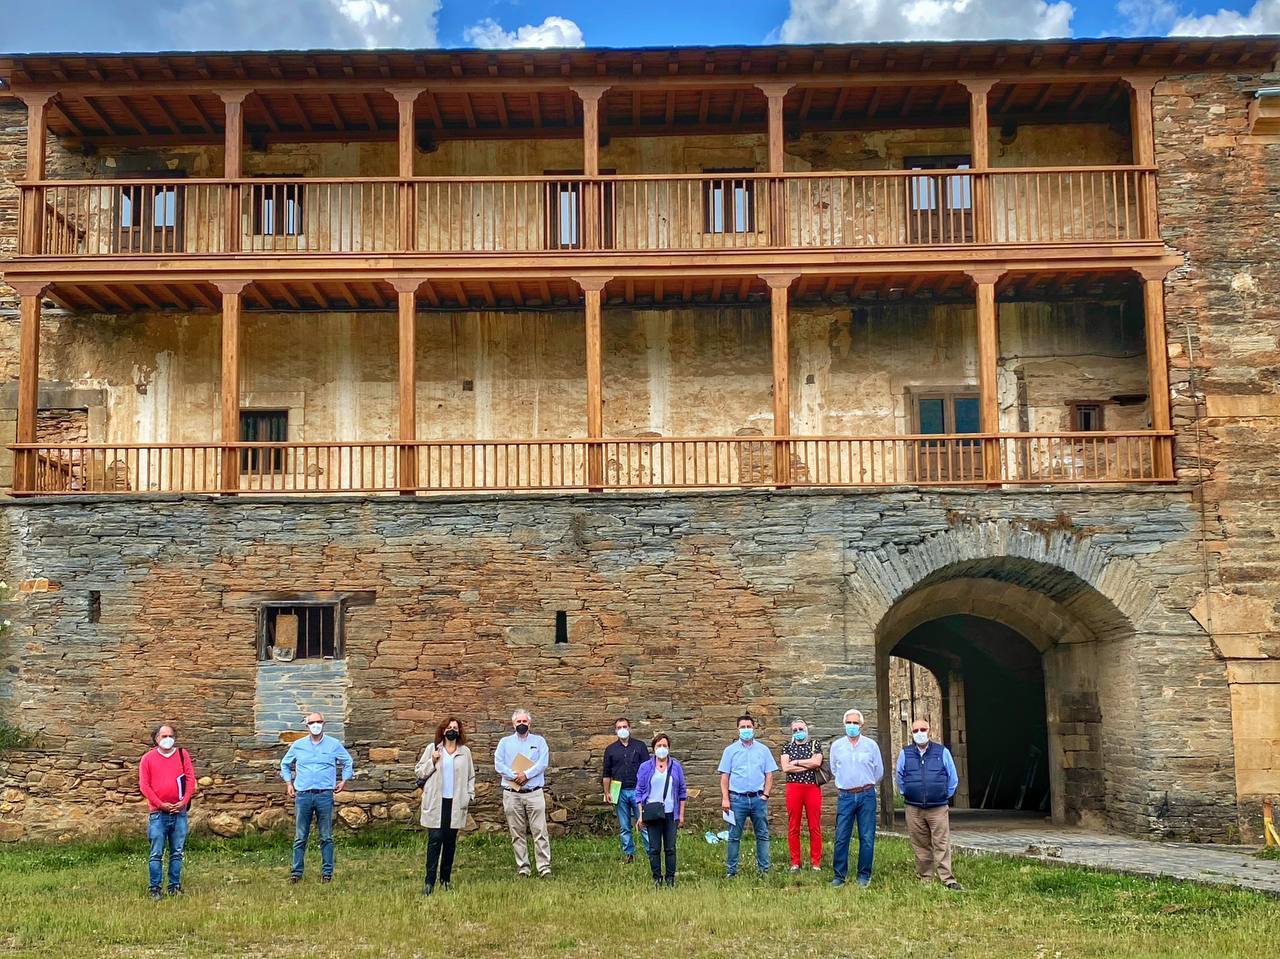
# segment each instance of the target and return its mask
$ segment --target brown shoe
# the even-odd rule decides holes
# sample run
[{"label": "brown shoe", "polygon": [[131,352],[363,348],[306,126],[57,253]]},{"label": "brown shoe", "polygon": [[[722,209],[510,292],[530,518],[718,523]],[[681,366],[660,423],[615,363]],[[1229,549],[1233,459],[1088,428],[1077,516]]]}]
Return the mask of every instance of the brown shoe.
[{"label": "brown shoe", "polygon": [[625,856],[625,863],[630,864],[634,862],[634,854],[629,854]]}]

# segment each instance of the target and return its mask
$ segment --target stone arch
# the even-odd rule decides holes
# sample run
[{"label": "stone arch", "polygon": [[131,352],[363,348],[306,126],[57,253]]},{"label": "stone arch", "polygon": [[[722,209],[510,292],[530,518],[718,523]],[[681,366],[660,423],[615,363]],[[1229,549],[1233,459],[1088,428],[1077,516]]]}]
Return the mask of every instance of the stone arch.
[{"label": "stone arch", "polygon": [[[904,638],[945,623],[986,622],[1017,633],[1040,653],[1044,677],[1044,722],[1048,729],[1049,785],[1054,821],[1110,825],[1125,797],[1141,789],[1140,774],[1132,760],[1142,712],[1134,639],[1150,622],[1167,621],[1155,589],[1145,581],[1136,562],[1128,557],[1111,557],[1064,520],[1049,525],[1009,521],[955,522],[919,545],[864,554],[851,575],[853,592],[862,596],[869,625],[874,623],[878,701],[882,715],[888,715],[888,656]],[[882,796],[887,816],[891,789]]]}]

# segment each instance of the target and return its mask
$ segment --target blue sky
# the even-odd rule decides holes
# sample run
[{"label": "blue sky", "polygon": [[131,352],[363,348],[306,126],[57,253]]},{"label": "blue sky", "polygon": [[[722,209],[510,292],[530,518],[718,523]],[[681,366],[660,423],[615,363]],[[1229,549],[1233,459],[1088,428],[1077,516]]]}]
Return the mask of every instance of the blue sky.
[{"label": "blue sky", "polygon": [[0,0],[0,49],[10,52],[343,47],[516,46],[643,46],[910,39],[959,39],[1126,35],[1280,33],[1280,0]]}]

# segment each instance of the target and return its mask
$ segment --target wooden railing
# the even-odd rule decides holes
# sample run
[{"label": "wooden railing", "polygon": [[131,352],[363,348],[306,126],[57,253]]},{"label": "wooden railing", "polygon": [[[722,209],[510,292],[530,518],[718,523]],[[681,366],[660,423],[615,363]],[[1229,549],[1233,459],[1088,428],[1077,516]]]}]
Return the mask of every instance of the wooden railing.
[{"label": "wooden railing", "polygon": [[1172,433],[1138,432],[850,437],[658,437],[534,440],[432,440],[404,444],[393,442],[15,445],[15,491],[25,494],[268,493],[287,494],[619,489],[661,489],[783,487],[976,486],[1011,484],[1141,483],[1167,481]]},{"label": "wooden railing", "polygon": [[[22,185],[23,255],[83,257],[240,253],[501,253],[619,251],[694,251],[728,249],[853,249],[985,244],[1047,244],[1153,240],[1155,170],[1137,166],[961,171],[881,171],[826,173],[576,177],[289,179],[47,181]],[[30,230],[25,218],[40,217]]]}]

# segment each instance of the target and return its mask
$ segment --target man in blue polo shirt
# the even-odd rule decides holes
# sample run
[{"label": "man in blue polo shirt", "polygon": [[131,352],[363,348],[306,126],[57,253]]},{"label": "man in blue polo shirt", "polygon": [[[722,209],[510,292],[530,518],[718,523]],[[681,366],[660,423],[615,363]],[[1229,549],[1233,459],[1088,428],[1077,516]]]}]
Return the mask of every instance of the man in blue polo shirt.
[{"label": "man in blue polo shirt", "polygon": [[756,843],[757,866],[760,874],[767,873],[770,865],[767,802],[771,792],[773,774],[779,769],[768,746],[754,741],[754,720],[748,713],[738,718],[738,739],[724,750],[719,766],[723,810],[733,814],[727,847],[726,877],[736,876],[740,853],[740,843],[746,821],[750,818]]}]

